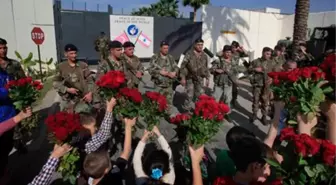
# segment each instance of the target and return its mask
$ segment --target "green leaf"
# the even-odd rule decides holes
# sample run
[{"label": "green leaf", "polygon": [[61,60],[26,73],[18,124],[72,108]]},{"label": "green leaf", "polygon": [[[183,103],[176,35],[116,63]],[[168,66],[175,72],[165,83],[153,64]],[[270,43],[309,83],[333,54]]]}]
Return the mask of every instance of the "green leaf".
[{"label": "green leaf", "polygon": [[311,170],[309,166],[305,166],[304,169],[308,176],[310,177],[314,177],[315,173]]},{"label": "green leaf", "polygon": [[306,174],[305,176],[304,172],[301,172],[299,176],[301,180],[305,182],[307,179]]},{"label": "green leaf", "polygon": [[333,88],[329,86],[329,87],[323,89],[323,93],[328,93],[333,92]]},{"label": "green leaf", "polygon": [[289,120],[287,123],[291,125],[296,124],[297,124],[297,121],[293,120]]},{"label": "green leaf", "polygon": [[33,53],[31,51],[28,55],[28,57],[24,60],[28,61],[31,61],[33,57]]},{"label": "green leaf", "polygon": [[281,166],[280,165],[277,161],[270,159],[265,158],[265,161],[270,165],[277,168]]},{"label": "green leaf", "polygon": [[317,171],[318,172],[324,172],[325,170],[325,166],[321,164],[316,164],[315,168]]},{"label": "green leaf", "polygon": [[18,58],[21,60],[23,60],[22,56],[16,51],[15,50],[15,54],[17,57]]},{"label": "green leaf", "polygon": [[299,165],[302,165],[300,166],[304,165],[308,165],[308,162],[301,157],[299,161]]}]

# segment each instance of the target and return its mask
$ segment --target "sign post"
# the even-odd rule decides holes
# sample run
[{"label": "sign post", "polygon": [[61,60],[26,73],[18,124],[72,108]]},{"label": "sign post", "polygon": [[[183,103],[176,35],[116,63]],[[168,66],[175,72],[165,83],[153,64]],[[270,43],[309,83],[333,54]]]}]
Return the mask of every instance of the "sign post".
[{"label": "sign post", "polygon": [[43,30],[39,27],[34,27],[31,32],[31,37],[33,41],[37,46],[38,54],[39,65],[40,71],[40,76],[42,82],[43,80],[42,66],[41,62],[40,45],[42,45],[45,39],[45,36]]}]

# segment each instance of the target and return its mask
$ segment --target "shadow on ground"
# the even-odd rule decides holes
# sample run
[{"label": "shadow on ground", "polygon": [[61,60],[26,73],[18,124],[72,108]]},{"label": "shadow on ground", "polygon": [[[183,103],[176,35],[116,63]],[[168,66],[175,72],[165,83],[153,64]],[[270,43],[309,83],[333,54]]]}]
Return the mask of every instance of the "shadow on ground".
[{"label": "shadow on ground", "polygon": [[41,115],[41,121],[39,126],[33,134],[31,138],[32,141],[30,145],[27,146],[28,152],[26,153],[21,153],[16,151],[9,156],[9,164],[10,182],[7,184],[14,185],[26,185],[32,181],[34,177],[38,174],[43,166],[47,160],[54,146],[48,142],[47,137],[47,129],[44,123],[44,121],[49,114],[53,114],[57,110],[58,104],[54,103],[51,107],[43,109],[37,112]]}]

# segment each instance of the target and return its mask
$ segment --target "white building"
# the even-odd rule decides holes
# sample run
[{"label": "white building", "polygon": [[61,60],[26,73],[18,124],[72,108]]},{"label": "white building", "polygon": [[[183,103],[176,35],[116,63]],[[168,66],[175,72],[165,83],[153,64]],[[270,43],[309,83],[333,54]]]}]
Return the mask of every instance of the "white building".
[{"label": "white building", "polygon": [[[261,56],[262,48],[266,46],[273,48],[280,39],[285,39],[285,37],[292,37],[293,33],[294,15],[279,14],[280,10],[270,8],[266,8],[261,10],[246,10],[232,9],[224,7],[202,6],[202,19],[203,23],[202,30],[202,37],[205,42],[205,47],[207,47],[213,52],[220,51],[224,45],[229,44],[234,40],[239,42],[247,50],[252,52],[251,60]],[[308,28],[312,30],[315,27],[329,26],[336,23],[335,22],[336,11],[331,12],[309,13]]]},{"label": "white building", "polygon": [[53,0],[1,0],[0,5],[0,25],[2,25],[0,31],[0,37],[6,39],[8,43],[8,56],[12,58],[16,58],[14,51],[18,51],[23,57],[27,56],[29,52],[33,52],[35,60],[38,58],[37,47],[31,39],[31,32],[34,27],[39,27],[43,30],[45,37],[44,43],[40,46],[41,54],[41,60],[45,60],[47,58],[52,58],[56,59],[56,44],[54,23],[53,6]]}]

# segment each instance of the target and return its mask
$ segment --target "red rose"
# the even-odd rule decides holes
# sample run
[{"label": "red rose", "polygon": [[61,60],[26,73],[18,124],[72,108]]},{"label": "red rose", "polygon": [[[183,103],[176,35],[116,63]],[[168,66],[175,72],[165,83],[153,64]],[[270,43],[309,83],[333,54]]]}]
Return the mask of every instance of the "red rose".
[{"label": "red rose", "polygon": [[323,72],[316,71],[318,72],[313,72],[312,76],[315,81],[317,81],[325,78],[325,73]]},{"label": "red rose", "polygon": [[44,86],[40,85],[36,87],[37,90],[41,90],[43,87]]},{"label": "red rose", "polygon": [[331,73],[334,78],[336,77],[336,68],[334,66],[331,70]]},{"label": "red rose", "polygon": [[336,146],[333,144],[328,140],[322,140],[322,144],[321,149],[322,147],[322,153],[323,161],[326,165],[331,166],[335,166],[335,160],[336,150]]},{"label": "red rose", "polygon": [[283,184],[281,179],[275,179],[277,180],[273,180],[273,181],[268,184],[270,185],[282,185]]},{"label": "red rose", "polygon": [[278,72],[272,72],[268,73],[268,75],[269,77],[274,79],[277,78],[278,78],[279,74]]},{"label": "red rose", "polygon": [[304,157],[307,156],[307,149],[303,141],[299,139],[295,139],[294,142],[295,147],[295,151],[299,154],[300,154]]},{"label": "red rose", "polygon": [[319,71],[319,68],[315,66],[310,66],[312,67],[309,67],[312,72],[316,72]]},{"label": "red rose", "polygon": [[274,78],[273,81],[273,85],[278,86],[280,84],[280,80],[278,78]]},{"label": "red rose", "polygon": [[26,83],[30,84],[31,82],[32,84],[32,77],[27,77],[26,79],[25,77]]},{"label": "red rose", "polygon": [[309,79],[307,78],[311,78],[312,72],[310,68],[306,67],[301,70],[301,74],[303,77]]},{"label": "red rose", "polygon": [[290,140],[294,138],[296,134],[295,135],[294,128],[289,127],[285,127],[287,128],[282,129],[280,134],[280,138],[281,142],[283,140]]},{"label": "red rose", "polygon": [[300,136],[300,140],[304,142],[307,148],[307,154],[311,155],[312,156],[316,155],[320,150],[320,143],[314,138],[313,138],[306,134],[301,134]]},{"label": "red rose", "polygon": [[219,106],[220,113],[221,112],[225,114],[229,112],[230,110],[229,106],[223,103],[220,103],[218,104]]},{"label": "red rose", "polygon": [[290,73],[287,77],[287,78],[289,81],[294,83],[295,82],[299,79],[299,76],[293,73]]},{"label": "red rose", "polygon": [[22,78],[18,80],[17,83],[18,86],[22,86],[26,85],[26,80],[23,78]]},{"label": "red rose", "polygon": [[58,140],[63,141],[67,138],[68,134],[67,130],[63,127],[58,127],[54,132],[55,136]]}]

